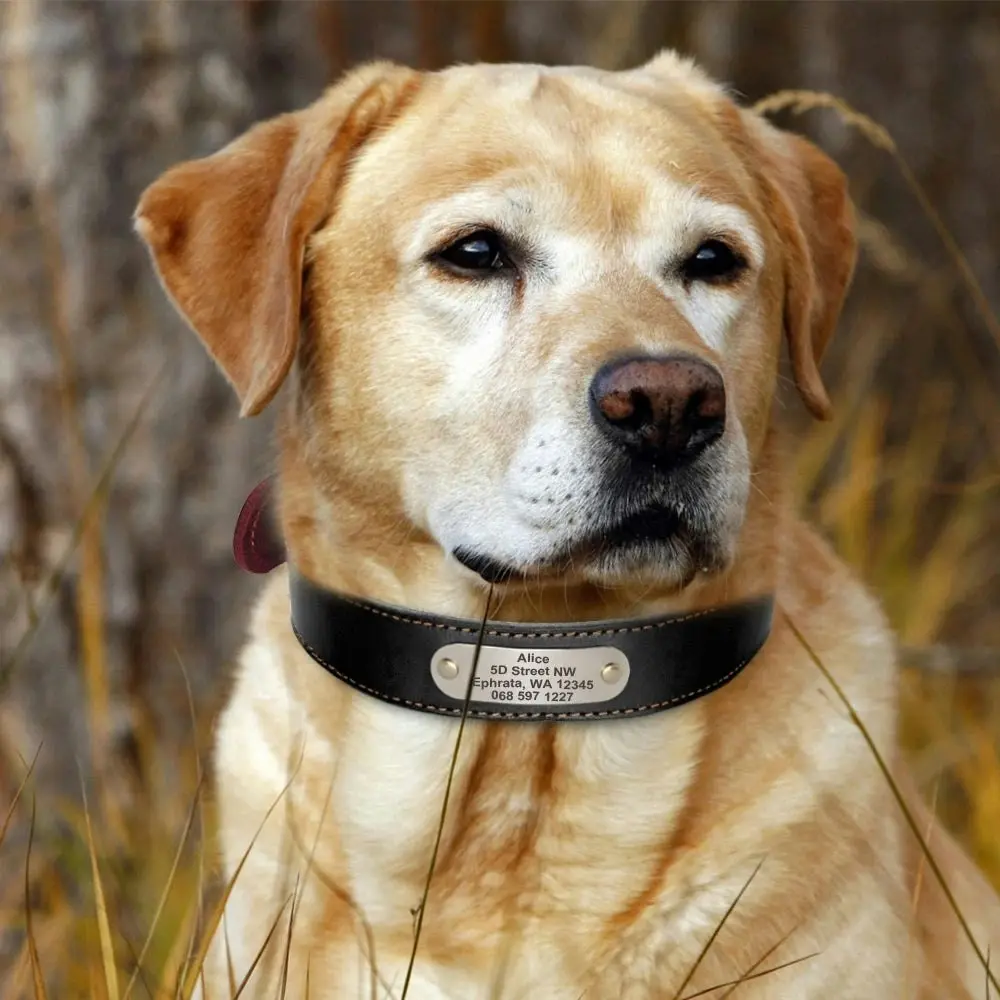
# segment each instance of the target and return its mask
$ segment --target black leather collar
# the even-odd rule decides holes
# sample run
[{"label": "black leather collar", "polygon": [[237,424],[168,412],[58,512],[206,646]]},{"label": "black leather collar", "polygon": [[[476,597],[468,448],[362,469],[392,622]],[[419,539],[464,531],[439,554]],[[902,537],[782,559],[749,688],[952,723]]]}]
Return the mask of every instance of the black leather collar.
[{"label": "black leather collar", "polygon": [[[584,720],[629,718],[666,710],[710,693],[736,677],[763,645],[770,632],[774,600],[769,595],[727,607],[653,618],[554,624],[522,624],[443,617],[341,595],[318,586],[290,567],[291,623],[298,640],[313,659],[335,677],[365,694],[399,706],[440,715],[495,720]],[[286,560],[285,549],[270,512],[271,483],[267,479],[250,494],[240,514],[234,536],[234,556],[240,566],[251,573],[266,573]]]},{"label": "black leather collar", "polygon": [[[736,677],[764,644],[771,628],[773,599],[769,596],[722,608],[654,618],[563,624],[522,624],[443,617],[341,595],[315,585],[290,567],[291,619],[296,638],[315,661],[340,680],[366,694],[405,708],[460,718],[472,678],[473,682],[467,717],[494,720],[553,721],[628,718],[662,711],[706,695]],[[482,633],[478,662],[475,649]]]}]

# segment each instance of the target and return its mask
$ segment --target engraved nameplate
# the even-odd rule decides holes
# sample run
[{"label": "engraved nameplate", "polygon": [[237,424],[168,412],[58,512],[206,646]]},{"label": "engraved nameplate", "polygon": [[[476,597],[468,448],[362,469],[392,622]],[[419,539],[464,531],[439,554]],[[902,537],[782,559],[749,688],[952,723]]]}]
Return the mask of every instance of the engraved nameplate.
[{"label": "engraved nameplate", "polygon": [[[540,708],[599,704],[614,699],[625,690],[630,672],[628,660],[621,651],[613,647],[522,649],[483,645],[480,650],[471,696],[473,702],[522,707],[536,706]],[[430,667],[434,683],[445,694],[461,702],[465,700],[475,653],[475,644],[455,643],[443,647],[434,654]]]}]

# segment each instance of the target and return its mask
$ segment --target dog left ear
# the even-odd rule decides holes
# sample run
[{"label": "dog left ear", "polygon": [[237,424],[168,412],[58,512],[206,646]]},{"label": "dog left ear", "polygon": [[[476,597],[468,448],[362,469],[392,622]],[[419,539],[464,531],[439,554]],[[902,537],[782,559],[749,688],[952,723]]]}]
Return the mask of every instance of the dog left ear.
[{"label": "dog left ear", "polygon": [[833,411],[818,366],[834,333],[856,262],[855,217],[844,172],[824,153],[810,142],[796,135],[778,130],[752,111],[739,112],[750,144],[751,169],[758,179],[785,250],[785,288],[784,323],[795,382],[808,409],[818,419],[828,419]]},{"label": "dog left ear", "polygon": [[174,166],[145,190],[134,215],[136,228],[150,250],[163,286],[236,391],[243,416],[259,413],[276,394],[292,365],[298,344],[304,255],[307,240],[332,210],[337,184],[350,157],[370,135],[399,113],[417,91],[421,75],[412,70],[385,62],[368,64],[353,71],[310,107],[263,122],[212,156]]}]

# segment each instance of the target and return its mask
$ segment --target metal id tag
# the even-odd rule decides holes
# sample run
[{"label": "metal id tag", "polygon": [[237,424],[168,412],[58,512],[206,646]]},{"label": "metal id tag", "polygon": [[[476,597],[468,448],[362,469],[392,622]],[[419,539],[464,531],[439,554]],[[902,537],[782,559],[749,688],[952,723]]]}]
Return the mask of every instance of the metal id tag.
[{"label": "metal id tag", "polygon": [[[470,698],[474,702],[513,706],[593,705],[609,701],[622,694],[628,682],[630,670],[628,660],[621,651],[613,647],[527,649],[482,645]],[[464,701],[475,653],[475,644],[457,643],[444,646],[433,655],[430,666],[432,677],[437,687],[446,695],[459,701]]]}]

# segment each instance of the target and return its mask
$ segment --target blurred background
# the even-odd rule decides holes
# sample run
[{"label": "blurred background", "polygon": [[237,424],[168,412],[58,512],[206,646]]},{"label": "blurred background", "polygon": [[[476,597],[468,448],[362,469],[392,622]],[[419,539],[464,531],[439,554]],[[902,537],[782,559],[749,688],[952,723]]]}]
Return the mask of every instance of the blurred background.
[{"label": "blurred background", "polygon": [[957,2],[730,2],[343,0],[8,0],[0,6],[0,996],[38,995],[33,966],[56,996],[115,996],[101,967],[98,914],[106,912],[114,958],[135,995],[156,996],[183,963],[211,858],[199,849],[212,822],[210,797],[197,795],[218,707],[258,581],[238,573],[231,556],[232,526],[246,494],[272,467],[271,417],[240,421],[230,391],[164,298],[129,221],[141,189],[175,161],[212,152],[257,119],[303,105],[351,64],[377,55],[432,69],[456,61],[528,61],[624,67],[670,45],[694,56],[750,103],[788,88],[833,94],[886,129],[799,94],[774,120],[808,134],[844,165],[861,215],[861,262],[839,334],[824,365],[838,410],[833,423],[813,425],[790,390],[781,417],[796,429],[795,469],[801,505],[882,599],[901,641],[903,739],[923,792],[1000,886],[1000,339],[1000,5]]}]

